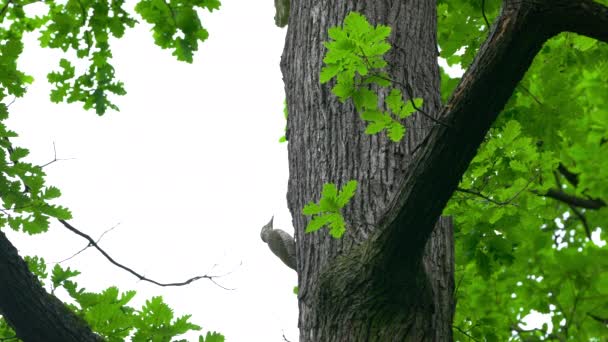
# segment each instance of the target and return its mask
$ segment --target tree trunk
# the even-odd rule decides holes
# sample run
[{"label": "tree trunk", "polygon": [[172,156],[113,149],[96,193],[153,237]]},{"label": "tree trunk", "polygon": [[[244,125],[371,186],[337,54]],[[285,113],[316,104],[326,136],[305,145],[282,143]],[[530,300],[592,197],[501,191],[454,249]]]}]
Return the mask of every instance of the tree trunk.
[{"label": "tree trunk", "polygon": [[0,231],[0,308],[5,319],[15,331],[20,339],[27,342],[75,342],[102,341],[101,337],[93,333],[84,320],[77,316],[59,300],[51,294],[47,293],[38,280],[29,270],[25,262],[19,256],[17,251],[7,238],[4,233]]},{"label": "tree trunk", "polygon": [[[342,104],[330,93],[331,85],[320,85],[319,76],[328,28],[339,25],[350,11],[358,11],[364,14],[372,24],[384,24],[393,27],[390,39],[393,48],[387,57],[392,78],[411,85],[415,96],[424,98],[424,110],[434,116],[441,110],[439,70],[437,64],[436,23],[436,5],[434,1],[422,0],[407,1],[379,0],[334,2],[326,1],[301,0],[293,1],[282,63],[289,112],[288,127],[290,176],[287,195],[296,233],[299,282],[299,317],[300,341],[448,341],[452,339],[451,324],[454,309],[453,296],[453,233],[449,219],[440,219],[426,246],[422,262],[417,258],[400,260],[400,274],[388,274],[368,265],[371,256],[382,252],[367,243],[394,201],[406,169],[412,158],[412,152],[422,141],[434,122],[418,114],[408,120],[406,137],[399,143],[390,142],[384,134],[372,136],[364,135],[365,125],[350,103]],[[323,184],[331,182],[341,185],[352,178],[359,182],[357,193],[344,212],[348,232],[338,241],[322,230],[311,234],[303,233],[308,221],[301,213],[303,206],[311,200],[318,200]],[[400,248],[416,250],[405,242]]]}]

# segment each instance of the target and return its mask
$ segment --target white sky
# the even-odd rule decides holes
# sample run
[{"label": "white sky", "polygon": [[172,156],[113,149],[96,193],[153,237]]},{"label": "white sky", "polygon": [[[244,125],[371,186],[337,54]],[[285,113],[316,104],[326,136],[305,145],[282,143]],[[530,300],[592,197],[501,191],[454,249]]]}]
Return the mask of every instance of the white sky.
[{"label": "white sky", "polygon": [[[142,281],[112,265],[95,250],[90,249],[62,265],[80,270],[83,274],[76,278],[80,285],[96,292],[114,284],[124,291],[133,289],[139,292],[132,303],[136,307],[152,296],[161,294],[178,315],[192,313],[192,322],[224,334],[228,341],[283,341],[282,334],[292,341],[297,341],[297,298],[291,291],[297,284],[297,275],[274,257],[260,238],[260,229],[274,213],[276,226],[292,233],[291,220],[286,204],[288,170],[286,144],[277,143],[286,125],[282,114],[284,95],[279,63],[286,31],[274,26],[272,1],[254,2],[225,0],[220,10],[204,16],[204,25],[210,33],[191,65],[176,61],[171,52],[154,46],[148,26],[138,25],[113,45],[116,76],[125,82],[128,95],[114,99],[121,110],[98,118],[93,111],[85,112],[79,104],[50,104],[46,73],[56,69],[62,51],[40,50],[32,36],[21,60],[21,68],[36,78],[25,97],[11,105],[8,126],[20,134],[14,145],[30,149],[30,161],[41,165],[53,159],[53,142],[56,146],[58,158],[74,158],[45,167],[48,184],[58,186],[64,194],[58,203],[71,208],[74,217],[71,221],[77,228],[95,238],[117,224],[121,224],[101,240],[100,245],[118,261],[155,280],[163,282],[182,281],[196,275],[232,273],[216,280],[235,291],[226,291],[206,280],[200,280],[188,286],[163,288]],[[68,257],[86,245],[86,241],[54,222],[48,233],[32,237],[6,231],[21,255],[39,255],[51,263]]]}]

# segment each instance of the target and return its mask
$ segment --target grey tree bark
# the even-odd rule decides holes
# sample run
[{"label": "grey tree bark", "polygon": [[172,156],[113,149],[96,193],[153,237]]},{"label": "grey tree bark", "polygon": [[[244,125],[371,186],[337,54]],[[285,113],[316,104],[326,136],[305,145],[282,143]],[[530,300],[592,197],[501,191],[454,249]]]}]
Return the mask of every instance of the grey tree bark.
[{"label": "grey tree bark", "polygon": [[[501,12],[480,50],[446,105],[442,107],[439,98],[439,81],[437,65],[435,1],[415,0],[368,0],[362,1],[292,0],[285,47],[281,63],[289,111],[288,126],[290,176],[287,197],[296,235],[297,269],[299,277],[299,315],[300,341],[450,341],[453,310],[453,234],[449,220],[439,216],[486,134],[545,41],[561,31],[573,31],[608,43],[608,8],[590,0],[504,0]],[[407,122],[406,140],[398,144],[391,143],[383,136],[370,137],[363,134],[364,126],[351,104],[340,104],[330,92],[331,85],[319,85],[319,77],[328,27],[339,25],[349,11],[362,11],[373,24],[382,23],[392,27],[391,42],[394,48],[388,58],[392,78],[411,85],[415,97],[425,98],[424,110],[444,122],[442,126],[416,115]],[[340,185],[353,178],[360,183],[356,196],[344,212],[349,229],[341,240],[334,240],[322,231],[311,234],[304,233],[307,220],[300,211],[308,201],[318,199],[323,184],[331,181]]]},{"label": "grey tree bark", "polygon": [[[347,14],[354,10],[364,13],[373,24],[385,24],[392,27],[391,42],[394,47],[388,57],[392,78],[411,85],[415,96],[424,98],[424,111],[436,115],[441,108],[437,59],[436,28],[436,3],[427,0],[399,1],[324,1],[303,0],[293,1],[290,21],[282,63],[288,105],[289,155],[290,174],[288,200],[296,233],[299,277],[300,341],[451,341],[451,323],[453,312],[453,235],[449,219],[440,219],[426,247],[422,264],[417,260],[400,260],[402,271],[392,280],[393,275],[372,274],[366,269],[336,272],[336,257],[364,259],[363,247],[394,200],[405,171],[412,160],[412,152],[422,141],[434,122],[419,114],[407,122],[406,139],[400,143],[390,142],[385,135],[369,136],[364,134],[365,125],[351,105],[340,103],[330,92],[331,86],[318,84],[328,27],[339,25]],[[343,239],[335,240],[323,231],[312,234],[303,233],[308,220],[301,213],[301,209],[309,200],[318,199],[323,184],[330,182],[342,184],[351,179],[357,180],[360,187],[344,215],[349,229]],[[328,287],[324,283],[346,282],[358,285],[348,293],[339,292],[340,287],[324,292],[318,290]],[[343,296],[347,303],[335,305]],[[406,242],[400,248],[412,248]]]},{"label": "grey tree bark", "polygon": [[47,293],[37,278],[29,270],[26,263],[18,254],[17,250],[6,237],[4,233],[0,231],[0,302],[1,314],[14,330],[20,339],[27,342],[95,342],[102,341],[101,337],[92,332],[90,328],[83,319],[77,316],[58,299],[54,295]]}]

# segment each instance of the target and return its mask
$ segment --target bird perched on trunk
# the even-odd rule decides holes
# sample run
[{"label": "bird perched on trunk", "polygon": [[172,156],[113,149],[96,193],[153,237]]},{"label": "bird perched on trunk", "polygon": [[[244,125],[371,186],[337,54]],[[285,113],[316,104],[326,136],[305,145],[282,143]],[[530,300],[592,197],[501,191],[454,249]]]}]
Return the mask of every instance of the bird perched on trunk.
[{"label": "bird perched on trunk", "polygon": [[261,238],[269,247],[273,254],[274,254],[289,267],[296,270],[296,262],[295,241],[293,237],[285,231],[278,229],[273,229],[273,216],[269,223],[264,226],[261,231]]}]

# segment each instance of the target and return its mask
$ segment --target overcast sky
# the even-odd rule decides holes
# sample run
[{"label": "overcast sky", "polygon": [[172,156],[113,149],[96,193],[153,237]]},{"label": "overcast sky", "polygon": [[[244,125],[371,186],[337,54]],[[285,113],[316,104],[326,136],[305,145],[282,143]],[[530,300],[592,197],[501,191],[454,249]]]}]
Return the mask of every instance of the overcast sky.
[{"label": "overcast sky", "polygon": [[[224,334],[228,341],[282,341],[282,333],[291,341],[297,341],[297,298],[291,291],[297,284],[296,273],[282,264],[260,239],[260,228],[275,214],[275,226],[292,233],[291,220],[286,204],[288,170],[287,145],[277,143],[285,126],[283,111],[284,90],[279,65],[286,30],[275,27],[273,1],[223,1],[220,11],[204,15],[204,24],[211,36],[202,45],[192,65],[176,61],[171,52],[154,46],[148,26],[138,25],[113,45],[115,76],[124,81],[128,95],[114,99],[121,110],[98,118],[94,112],[85,112],[79,104],[54,104],[50,102],[46,73],[56,68],[62,52],[39,49],[34,36],[29,37],[20,67],[36,78],[27,95],[11,105],[8,126],[21,135],[13,144],[30,149],[30,161],[41,165],[53,159],[53,142],[59,158],[72,159],[56,162],[45,168],[48,184],[58,186],[63,194],[59,203],[71,209],[75,227],[95,238],[118,224],[116,228],[104,236],[99,244],[115,259],[152,279],[163,282],[182,281],[200,274],[225,275],[216,281],[235,290],[227,291],[204,279],[185,287],[162,288],[143,282],[112,265],[92,248],[61,265],[79,269],[83,274],[76,278],[80,286],[97,292],[115,284],[122,290],[136,290],[138,294],[132,303],[138,306],[152,296],[161,294],[178,315],[192,313],[192,322]],[[86,241],[54,222],[48,233],[32,237],[9,232],[9,237],[23,255],[39,255],[51,263],[68,257],[86,245]]]}]

